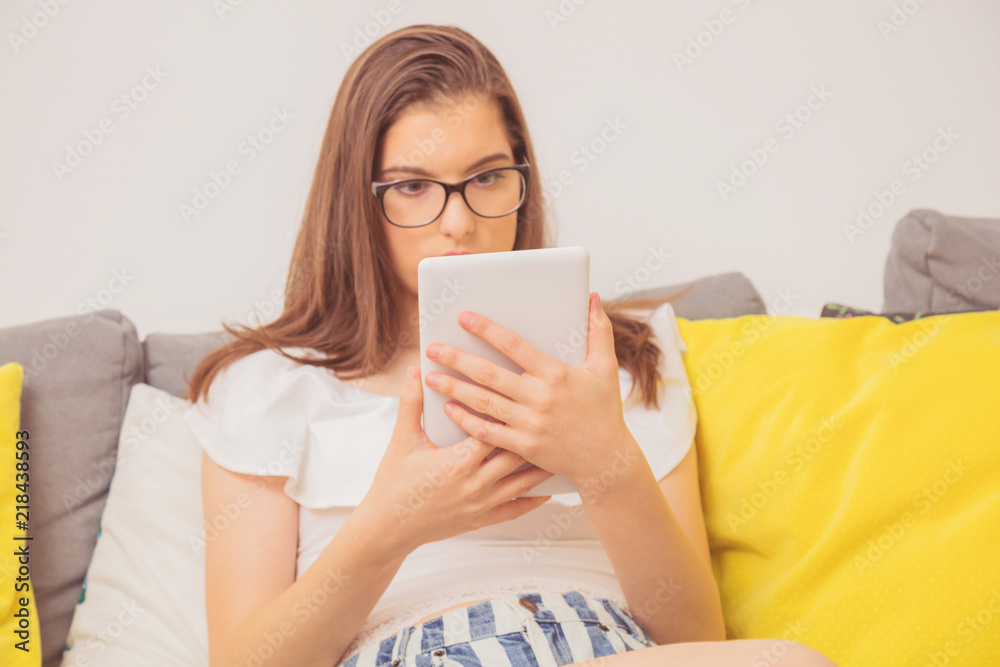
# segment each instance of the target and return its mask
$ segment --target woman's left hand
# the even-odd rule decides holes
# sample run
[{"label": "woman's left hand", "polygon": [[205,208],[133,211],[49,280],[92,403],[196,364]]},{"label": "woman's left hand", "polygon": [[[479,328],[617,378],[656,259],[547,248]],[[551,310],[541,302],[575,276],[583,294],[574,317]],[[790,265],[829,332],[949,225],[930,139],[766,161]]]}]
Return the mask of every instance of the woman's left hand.
[{"label": "woman's left hand", "polygon": [[617,361],[611,323],[596,292],[590,294],[587,358],[581,366],[570,366],[539,350],[514,332],[481,315],[465,311],[458,318],[464,329],[486,341],[523,369],[520,375],[482,358],[448,345],[428,345],[428,357],[485,386],[479,386],[439,373],[427,373],[426,385],[498,421],[492,422],[477,416],[452,401],[445,405],[451,419],[475,438],[514,452],[546,471],[567,476],[578,485],[608,469],[623,455],[632,456],[627,449],[635,444],[624,420]]}]

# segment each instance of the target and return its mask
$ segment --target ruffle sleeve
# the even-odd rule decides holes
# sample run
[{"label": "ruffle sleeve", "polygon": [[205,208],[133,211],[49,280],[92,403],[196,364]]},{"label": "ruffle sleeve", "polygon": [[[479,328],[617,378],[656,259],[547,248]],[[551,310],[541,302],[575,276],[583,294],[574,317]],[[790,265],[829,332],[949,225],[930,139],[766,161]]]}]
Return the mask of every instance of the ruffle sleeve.
[{"label": "ruffle sleeve", "polygon": [[[657,387],[659,402],[659,409],[647,409],[642,404],[637,390],[623,406],[630,418],[629,425],[632,433],[640,445],[656,479],[660,480],[675,468],[688,452],[693,444],[697,423],[697,413],[683,358],[688,350],[679,330],[674,311],[670,303],[663,303],[656,309],[648,321],[652,329],[658,346],[662,352],[658,368],[660,376]],[[626,372],[622,384],[623,396],[631,384],[631,376]]]},{"label": "ruffle sleeve", "polygon": [[[221,370],[209,388],[209,401],[191,404],[182,416],[208,457],[222,468],[245,474],[288,477],[283,492],[302,506],[319,509],[336,506],[356,507],[367,493],[390,437],[398,408],[398,398],[363,392],[333,378],[325,368],[293,361],[271,350],[261,350],[240,359]],[[301,349],[285,350],[300,357],[308,353]]]},{"label": "ruffle sleeve", "polygon": [[[647,408],[643,403],[638,388],[628,397],[632,384],[632,375],[627,369],[619,368],[620,387],[626,424],[640,447],[656,479],[660,480],[675,468],[688,452],[693,444],[697,422],[697,413],[683,359],[687,349],[680,332],[672,306],[665,302],[655,309],[648,319],[655,341],[662,352],[658,367],[660,377],[657,385],[659,408]],[[552,500],[567,505],[577,505],[582,503],[579,493],[553,495]]]}]

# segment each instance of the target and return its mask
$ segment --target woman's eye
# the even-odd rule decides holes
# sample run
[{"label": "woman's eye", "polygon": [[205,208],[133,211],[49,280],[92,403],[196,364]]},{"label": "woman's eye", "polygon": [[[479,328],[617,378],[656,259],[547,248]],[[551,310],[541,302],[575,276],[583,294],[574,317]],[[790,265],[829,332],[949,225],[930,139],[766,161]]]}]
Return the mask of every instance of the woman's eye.
[{"label": "woman's eye", "polygon": [[476,177],[475,182],[478,185],[486,186],[494,183],[494,182],[502,177],[499,173],[495,172],[489,172],[480,175]]},{"label": "woman's eye", "polygon": [[403,195],[414,196],[419,194],[427,188],[427,184],[421,181],[411,181],[393,186],[393,190]]}]

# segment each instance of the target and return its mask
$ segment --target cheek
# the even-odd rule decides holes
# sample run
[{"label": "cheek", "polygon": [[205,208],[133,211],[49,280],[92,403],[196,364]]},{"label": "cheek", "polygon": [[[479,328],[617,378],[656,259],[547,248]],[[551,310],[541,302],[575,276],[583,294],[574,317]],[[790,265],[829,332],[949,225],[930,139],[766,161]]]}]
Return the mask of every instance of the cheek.
[{"label": "cheek", "polygon": [[516,239],[517,233],[517,215],[515,212],[503,229],[504,239],[510,246],[512,248]]},{"label": "cheek", "polygon": [[397,264],[405,262],[408,246],[412,245],[412,237],[408,237],[405,233],[413,230],[408,230],[394,226],[383,219],[383,225],[384,233],[390,253],[393,259]]}]

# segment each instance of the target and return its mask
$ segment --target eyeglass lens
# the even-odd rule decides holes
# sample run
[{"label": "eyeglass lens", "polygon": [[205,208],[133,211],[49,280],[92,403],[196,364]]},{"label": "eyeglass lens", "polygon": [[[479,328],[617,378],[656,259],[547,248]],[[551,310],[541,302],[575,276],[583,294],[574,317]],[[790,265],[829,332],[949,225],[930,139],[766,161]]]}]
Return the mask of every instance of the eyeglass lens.
[{"label": "eyeglass lens", "polygon": [[[388,188],[383,195],[383,204],[386,217],[395,224],[405,226],[416,226],[425,224],[437,218],[444,209],[446,194],[444,186],[429,180],[416,179],[404,181]],[[524,177],[517,169],[499,168],[478,175],[467,183],[464,191],[466,202],[472,211],[481,217],[498,217],[512,212],[520,206],[524,191]]]}]

